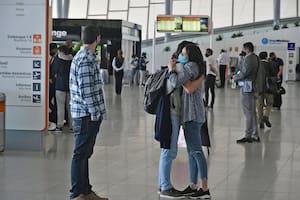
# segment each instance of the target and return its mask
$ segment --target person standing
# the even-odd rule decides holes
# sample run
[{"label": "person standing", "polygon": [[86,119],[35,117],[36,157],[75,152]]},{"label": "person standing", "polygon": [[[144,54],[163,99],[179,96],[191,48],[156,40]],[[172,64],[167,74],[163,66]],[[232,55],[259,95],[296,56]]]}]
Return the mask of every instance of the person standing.
[{"label": "person standing", "polygon": [[219,56],[217,60],[217,62],[219,66],[219,70],[221,82],[221,88],[224,88],[225,86],[226,70],[227,65],[229,61],[229,59],[227,55],[225,50],[223,49],[222,48]]},{"label": "person standing", "polygon": [[149,61],[147,60],[147,56],[145,52],[143,52],[141,57],[139,59],[139,63],[140,77],[139,75],[140,81],[140,86],[144,86],[145,84],[145,82],[146,68]]},{"label": "person standing", "polygon": [[245,143],[260,142],[260,139],[258,133],[257,121],[256,108],[255,83],[258,71],[259,65],[259,60],[258,56],[254,52],[254,47],[251,42],[243,43],[243,50],[246,54],[243,61],[240,71],[238,71],[236,75],[233,76],[234,80],[238,82],[241,87],[240,92],[240,96],[241,104],[244,114],[246,118],[246,133],[244,137],[235,141],[238,143]]},{"label": "person standing", "polygon": [[[256,83],[257,81],[257,92],[258,96],[257,101],[258,121],[260,126],[260,128],[264,128],[265,123],[267,127],[271,127],[271,122],[270,124],[269,118],[273,104],[273,94],[267,92],[266,89],[266,79],[272,77],[276,77],[276,75],[273,67],[267,59],[268,54],[266,54],[268,53],[264,51],[259,53],[260,62],[260,66],[258,71],[257,78]],[[263,108],[266,101],[266,107],[265,112],[264,114]]]},{"label": "person standing", "polygon": [[83,40],[84,44],[74,58],[72,62],[70,74],[70,89],[71,99],[70,103],[71,107],[71,112],[73,120],[73,127],[75,135],[75,142],[71,166],[71,194],[70,196],[72,200],[108,200],[108,198],[99,197],[96,193],[92,191],[92,187],[89,180],[89,159],[93,153],[93,150],[97,135],[99,131],[102,120],[106,117],[106,111],[102,86],[102,82],[100,76],[100,70],[99,70],[96,58],[95,49],[100,40],[100,32],[95,26],[87,26],[83,32]]},{"label": "person standing", "polygon": [[[205,90],[205,105],[209,107],[209,108],[213,108],[214,104],[215,96],[215,87],[217,71],[216,65],[216,61],[214,57],[213,56],[213,50],[209,48],[206,50],[205,56],[207,57],[206,64],[206,73]],[[211,102],[209,105],[209,90],[211,94]]]},{"label": "person standing", "polygon": [[55,96],[55,92],[56,78],[55,76],[53,63],[57,56],[58,51],[57,44],[55,43],[50,43],[50,54],[49,69],[50,67],[49,74],[49,124],[48,129],[49,131],[53,131],[56,129],[57,117],[57,108]]},{"label": "person standing", "polygon": [[[189,165],[190,183],[181,193],[185,195],[189,195],[189,198],[193,199],[204,198],[210,198],[210,194],[208,186],[207,175],[207,164],[205,156],[202,149],[202,145],[200,133],[201,127],[205,121],[205,109],[203,99],[204,87],[199,87],[193,92],[187,90],[183,90],[182,95],[182,121],[184,129],[184,134],[187,146],[187,150],[189,159]],[[173,87],[177,87],[183,85],[187,82],[197,79],[205,74],[205,67],[203,57],[200,48],[195,45],[188,45],[183,48],[181,55],[179,55],[179,60],[184,63],[183,72],[179,73],[175,72],[176,61],[173,61],[168,64],[169,72],[169,78],[173,85]],[[201,180],[201,186],[198,190],[198,175]]]},{"label": "person standing", "polygon": [[[277,75],[278,80],[277,85],[279,89],[282,85],[283,77],[283,70],[284,64],[282,59],[276,56],[277,55],[273,52],[272,51],[269,55],[271,63],[273,66]],[[278,108],[276,109],[280,110],[282,103],[282,98],[281,94],[274,94],[274,97],[273,108]]]},{"label": "person standing", "polygon": [[63,130],[65,115],[65,113],[67,113],[69,128],[70,131],[72,127],[72,123],[71,116],[69,106],[70,99],[69,80],[70,69],[73,57],[70,50],[67,46],[63,45],[59,48],[58,54],[53,63],[54,68],[54,72],[56,79],[56,88],[55,86],[56,91],[55,93],[57,105],[57,122],[56,131],[62,132]]},{"label": "person standing", "polygon": [[[171,178],[171,174],[172,162],[176,158],[178,149],[177,145],[181,121],[181,101],[182,87],[174,88],[172,85],[171,81],[167,78],[166,82],[165,95],[170,97],[170,108],[171,134],[168,134],[169,137],[160,137],[166,139],[170,144],[170,148],[164,147],[166,146],[161,146],[161,151],[159,163],[159,179],[160,197],[163,198],[180,199],[184,197],[184,196],[180,191],[176,190],[172,184]],[[174,53],[172,58],[177,63],[174,70],[178,73],[182,73],[183,71],[184,60],[180,59],[183,56],[178,57],[181,53],[182,49],[189,44],[195,44],[188,41],[184,41],[179,44],[178,45],[176,53]],[[191,91],[195,91],[204,80],[204,76],[201,76],[200,78],[194,81],[188,81],[182,86],[186,88]],[[161,134],[167,134],[165,131]]]},{"label": "person standing", "polygon": [[124,73],[124,69],[125,67],[123,53],[121,49],[120,48],[117,52],[117,56],[115,57],[114,58],[112,62],[112,66],[114,70],[115,80],[115,91],[117,95],[121,95],[122,89],[122,84]]},{"label": "person standing", "polygon": [[134,85],[138,85],[138,72],[137,74],[138,70],[138,57],[136,55],[132,55],[132,57],[130,63],[132,71],[131,79],[131,83],[129,84]]}]

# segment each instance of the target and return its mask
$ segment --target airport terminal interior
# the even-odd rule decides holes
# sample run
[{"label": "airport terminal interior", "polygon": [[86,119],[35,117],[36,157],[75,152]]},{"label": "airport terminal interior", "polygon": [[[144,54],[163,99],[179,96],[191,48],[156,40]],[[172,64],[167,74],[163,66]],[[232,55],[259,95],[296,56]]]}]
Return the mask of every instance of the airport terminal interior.
[{"label": "airport terminal interior", "polygon": [[[208,157],[206,148],[203,148],[208,160],[208,182],[213,200],[298,200],[300,196],[300,137],[299,133],[300,125],[299,83],[292,82],[285,85],[287,92],[283,97],[283,104],[281,110],[273,110],[270,117],[273,127],[259,130],[261,139],[261,143],[236,144],[236,140],[244,135],[245,119],[241,109],[239,98],[239,90],[228,87],[224,89],[216,89],[216,102],[213,110],[208,109],[208,124],[211,143],[210,153]],[[158,187],[158,164],[160,153],[159,143],[153,139],[154,116],[144,112],[142,104],[143,94],[143,88],[136,86],[132,87],[124,86],[122,95],[115,95],[113,85],[105,85],[106,102],[108,113],[108,120],[103,120],[90,164],[90,176],[94,191],[113,200],[150,200],[161,199],[157,193]],[[57,200],[68,199],[70,184],[70,164],[75,136],[66,129],[63,133],[56,133],[50,132],[41,134],[22,132],[7,136],[8,144],[6,151],[0,155],[0,200]],[[186,148],[179,147],[178,155],[173,165],[172,174],[174,186],[179,189],[184,189],[188,183],[188,164]]]},{"label": "airport terminal interior", "polygon": [[[237,67],[244,42],[253,42],[256,55],[260,51],[275,52],[284,60],[283,83],[286,93],[282,95],[282,106],[278,109],[272,109],[270,116],[271,127],[259,128],[260,142],[238,144],[236,140],[245,136],[245,118],[240,100],[240,89],[232,85],[231,62],[227,64],[226,84],[224,88],[215,87],[216,96],[213,108],[205,108],[211,147],[202,147],[207,160],[208,172],[208,185],[212,200],[300,200],[300,89],[300,0],[121,0],[50,0],[45,2],[50,4],[50,17],[53,17],[52,37],[49,41],[62,45],[67,40],[73,42],[73,48],[81,42],[82,32],[86,24],[103,25],[102,41],[97,48],[97,57],[103,81],[104,96],[108,118],[102,121],[92,156],[89,163],[89,173],[92,190],[110,200],[165,200],[169,198],[159,196],[158,169],[161,150],[160,145],[154,138],[155,115],[144,112],[143,103],[145,87],[124,81],[121,95],[116,93],[111,59],[116,55],[118,49],[122,48],[125,59],[127,73],[131,69],[129,63],[132,55],[147,55],[148,63],[146,69],[151,73],[166,65],[180,41],[187,40],[197,43],[205,56],[205,49],[211,47],[214,51],[214,58],[218,57],[220,50],[224,49],[230,60]],[[71,174],[70,169],[74,145],[74,132],[64,125],[63,131],[37,130],[27,130],[12,129],[6,130],[6,136],[0,131],[0,146],[5,145],[4,151],[0,153],[0,200],[70,200]],[[30,60],[30,65],[24,64],[29,70],[30,74],[24,82],[18,80],[11,85],[22,85],[15,90],[8,87],[3,80],[7,81],[7,70],[15,57],[6,55],[6,49],[0,48],[0,92],[7,91],[7,95],[15,94],[20,99],[19,89],[28,102],[28,96],[23,94],[29,89],[29,106],[32,110],[40,105],[42,116],[48,116],[47,92],[42,89],[47,89],[49,78],[37,78],[48,73],[46,67],[39,71],[33,65],[38,61],[40,69],[44,63],[38,60]],[[175,15],[183,18],[189,16],[198,16],[199,24],[200,30],[183,34],[175,31],[171,34],[167,31],[155,32],[155,22],[157,15]],[[178,154],[172,165],[172,183],[177,190],[184,190],[189,183],[189,165],[186,145],[182,129],[178,141]],[[0,32],[0,38],[15,46],[8,46],[11,52],[25,44],[18,53],[33,54],[34,47],[42,49],[49,47],[29,41],[31,46],[26,49],[26,40],[32,36]],[[8,0],[4,0],[0,5],[0,11],[6,14],[16,13],[23,16],[29,16],[32,12],[27,12],[28,1],[21,0],[15,5]],[[10,121],[5,121],[10,127],[14,127],[14,113],[9,113]],[[36,117],[25,113],[24,122],[28,119],[42,121]],[[6,101],[10,111],[21,106]],[[6,7],[11,6],[19,7],[11,12],[4,12]],[[0,123],[3,118],[3,104],[0,104]],[[40,99],[34,102],[34,94],[38,92]],[[20,116],[17,112],[15,119],[20,120]],[[35,123],[24,125],[35,127]],[[38,38],[36,43],[41,43],[42,39]],[[32,71],[36,73],[37,77],[31,75]],[[40,56],[47,62],[46,56]],[[2,20],[0,24],[8,24]],[[31,33],[36,37],[40,34]],[[44,124],[49,120],[45,117]],[[36,59],[35,55],[29,59]],[[37,79],[41,81],[36,85]]]}]

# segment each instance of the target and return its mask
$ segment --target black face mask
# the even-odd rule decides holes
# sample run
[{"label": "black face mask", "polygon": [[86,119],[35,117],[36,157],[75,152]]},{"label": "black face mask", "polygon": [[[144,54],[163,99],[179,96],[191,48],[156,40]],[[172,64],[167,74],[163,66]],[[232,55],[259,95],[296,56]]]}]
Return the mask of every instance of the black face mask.
[{"label": "black face mask", "polygon": [[207,57],[211,56],[207,53],[204,55]]}]

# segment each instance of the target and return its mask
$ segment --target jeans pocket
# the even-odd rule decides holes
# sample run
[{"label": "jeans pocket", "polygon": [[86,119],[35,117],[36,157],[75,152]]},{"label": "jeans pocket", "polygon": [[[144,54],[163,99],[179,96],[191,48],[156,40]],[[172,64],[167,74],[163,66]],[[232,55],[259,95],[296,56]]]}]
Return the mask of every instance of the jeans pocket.
[{"label": "jeans pocket", "polygon": [[73,118],[72,124],[74,132],[75,136],[76,135],[80,134],[82,123],[82,119],[80,118]]}]

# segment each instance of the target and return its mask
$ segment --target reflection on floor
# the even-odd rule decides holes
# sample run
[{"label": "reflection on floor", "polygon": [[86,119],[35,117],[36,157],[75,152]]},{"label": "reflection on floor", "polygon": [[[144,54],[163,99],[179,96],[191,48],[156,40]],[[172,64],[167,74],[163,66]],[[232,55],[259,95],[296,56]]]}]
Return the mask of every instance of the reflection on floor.
[{"label": "reflection on floor", "polygon": [[[208,123],[212,145],[211,152],[208,158],[209,172],[209,184],[213,200],[280,200],[284,199],[295,200],[300,200],[300,133],[300,100],[299,82],[286,85],[287,93],[283,98],[284,103],[280,111],[273,111],[270,118],[273,126],[271,129],[260,130],[261,143],[239,145],[234,141],[243,134],[245,120],[240,107],[239,96],[239,91],[228,88],[216,90],[216,102],[213,110],[208,111]],[[101,195],[107,196],[112,200],[152,200],[159,199],[157,192],[157,181],[158,163],[160,151],[158,143],[153,139],[153,131],[154,117],[145,113],[142,108],[143,88],[124,86],[122,96],[116,96],[113,91],[113,85],[105,85],[106,101],[109,116],[108,120],[103,122],[90,164],[90,175],[94,190]],[[59,200],[68,199],[70,184],[70,162],[73,145],[73,135],[69,133],[30,133],[22,131],[7,135],[8,145],[6,151],[0,155],[0,200]],[[185,148],[179,148],[179,152],[173,167],[173,183],[176,188],[183,189],[188,183],[188,173],[187,156]]]}]

